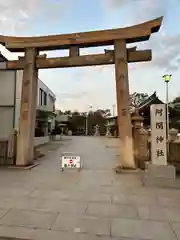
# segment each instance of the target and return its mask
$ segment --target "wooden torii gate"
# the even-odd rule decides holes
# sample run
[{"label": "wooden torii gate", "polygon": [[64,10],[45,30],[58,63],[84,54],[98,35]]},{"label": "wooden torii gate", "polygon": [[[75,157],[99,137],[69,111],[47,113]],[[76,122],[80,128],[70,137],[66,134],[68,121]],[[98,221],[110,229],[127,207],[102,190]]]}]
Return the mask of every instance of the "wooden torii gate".
[{"label": "wooden torii gate", "polygon": [[[151,34],[158,31],[161,25],[163,17],[161,17],[156,19],[137,25],[125,28],[97,31],[58,35],[34,37],[18,37],[0,36],[0,43],[6,47],[9,51],[16,52],[24,52],[25,56],[13,61],[7,61],[3,69],[14,70],[23,70],[23,78],[21,104],[18,142],[17,149],[17,156],[16,165],[21,166],[25,166],[31,164],[33,161],[34,135],[36,112],[37,89],[38,69],[89,66],[100,65],[115,64],[116,88],[117,99],[118,121],[119,133],[121,142],[120,151],[120,161],[122,166],[128,168],[135,168],[133,149],[131,117],[129,111],[129,92],[128,69],[128,62],[151,61],[151,50],[145,50],[137,51],[136,47],[130,48],[126,48],[126,44],[148,40]],[[114,50],[105,50],[104,54],[97,54],[80,56],[80,48],[103,46],[107,46],[108,45],[114,45]],[[69,57],[48,58],[44,55],[39,55],[39,51],[55,50],[59,49],[69,49]]]}]

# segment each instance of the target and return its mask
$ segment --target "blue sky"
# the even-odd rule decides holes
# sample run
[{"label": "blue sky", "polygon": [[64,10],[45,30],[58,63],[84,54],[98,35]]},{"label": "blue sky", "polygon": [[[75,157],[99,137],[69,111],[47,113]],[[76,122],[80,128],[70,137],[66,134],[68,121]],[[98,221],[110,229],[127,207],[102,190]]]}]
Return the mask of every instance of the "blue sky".
[{"label": "blue sky", "polygon": [[[180,0],[75,0],[9,0],[8,4],[0,0],[0,9],[2,18],[0,22],[1,33],[8,35],[42,35],[66,33],[124,27],[152,19],[163,15],[164,19],[162,27],[160,31],[152,36],[149,42],[137,44],[139,48],[147,48],[151,47],[153,51],[153,62],[129,64],[129,73],[130,91],[145,92],[151,94],[156,90],[159,97],[163,100],[165,99],[165,87],[161,76],[167,72],[172,74],[172,80],[170,84],[170,98],[172,99],[180,94],[179,82],[180,80],[180,71],[178,65],[180,65]],[[94,109],[99,108],[112,108],[112,104],[116,103],[115,87],[114,66],[102,66],[96,67],[43,70],[39,72],[39,76],[55,93],[57,97],[57,108],[64,109],[77,109],[86,111],[91,104]],[[66,51],[49,52],[47,56],[60,56],[67,55]],[[104,47],[96,49],[83,49],[81,53],[99,52],[103,52]],[[17,58],[17,54],[12,54],[6,53],[10,59]]]}]

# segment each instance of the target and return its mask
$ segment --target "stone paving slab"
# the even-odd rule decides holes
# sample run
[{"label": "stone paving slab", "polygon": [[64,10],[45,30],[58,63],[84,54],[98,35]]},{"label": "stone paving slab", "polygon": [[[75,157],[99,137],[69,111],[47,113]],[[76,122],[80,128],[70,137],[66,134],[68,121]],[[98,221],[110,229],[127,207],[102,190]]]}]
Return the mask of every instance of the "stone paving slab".
[{"label": "stone paving slab", "polygon": [[56,218],[57,216],[57,214],[48,213],[42,212],[33,211],[19,210],[13,210],[9,212],[4,216],[4,217],[0,219],[0,225],[15,226],[23,226],[27,227],[38,228],[49,229]]},{"label": "stone paving slab", "polygon": [[41,205],[42,200],[38,198],[24,197],[20,198],[19,196],[18,198],[14,198],[14,202],[13,207],[14,209],[25,210],[38,210]]},{"label": "stone paving slab", "polygon": [[156,220],[165,221],[176,222],[180,222],[180,210],[179,208],[171,207],[152,206],[141,206],[139,207],[138,208],[138,213],[140,218],[143,219]]},{"label": "stone paving slab", "polygon": [[100,236],[110,236],[110,219],[92,217],[88,216],[81,216],[83,217],[77,216],[71,216],[59,215],[57,219],[51,229],[56,230],[66,231],[70,232],[83,233],[88,233]]},{"label": "stone paving slab", "polygon": [[172,229],[169,224],[169,223],[154,221],[140,220],[126,219],[120,218],[118,219],[113,219],[112,222],[111,230],[112,236],[117,237],[123,237],[135,239],[140,238],[138,239],[157,240],[177,240],[175,235]]},{"label": "stone paving slab", "polygon": [[[157,203],[161,205],[162,206],[169,207],[167,206],[176,207],[180,207],[180,197],[178,196],[165,196],[159,195],[157,198]],[[167,190],[168,192],[168,189]]]},{"label": "stone paving slab", "polygon": [[93,203],[89,203],[87,209],[86,214],[89,215],[95,216],[108,217],[113,217],[136,218],[138,217],[138,213],[136,208],[134,206],[128,205],[117,205],[105,204]]},{"label": "stone paving slab", "polygon": [[3,209],[9,209],[14,207],[14,199],[9,197],[2,197],[4,198],[0,197],[0,208]]},{"label": "stone paving slab", "polygon": [[100,202],[111,203],[111,194],[107,193],[102,193],[98,191],[102,190],[99,188],[98,189],[96,192],[92,189],[92,191],[85,189],[87,190],[80,190],[78,189],[69,191],[65,190],[54,190],[48,189],[44,190],[36,189],[35,192],[34,190],[30,196],[34,199],[38,198],[45,199],[53,200],[56,199],[60,201],[73,201],[92,202]]},{"label": "stone paving slab", "polygon": [[55,198],[61,200],[66,199],[68,198],[68,194],[65,192],[60,190],[46,189],[36,189],[29,195],[33,198]]},{"label": "stone paving slab", "polygon": [[13,189],[9,187],[10,188],[5,187],[7,188],[1,188],[0,195],[0,197],[12,197],[21,196],[25,196],[29,195],[29,191],[25,189],[21,188],[19,188]]},{"label": "stone paving slab", "polygon": [[72,191],[67,194],[67,198],[64,199],[67,201],[72,201],[89,202],[94,202],[107,203],[111,203],[111,195],[106,193],[101,193],[92,191],[88,191],[87,190],[83,191]]},{"label": "stone paving slab", "polygon": [[17,197],[19,196],[13,198],[7,197],[9,198],[0,198],[0,208],[3,209],[9,209],[30,210],[38,210],[41,204],[42,200],[41,198],[23,197]]},{"label": "stone paving slab", "polygon": [[155,195],[150,195],[152,196],[146,195],[130,194],[126,194],[120,193],[122,194],[113,194],[112,201],[115,204],[124,204],[141,205],[152,205],[157,203],[157,196]]},{"label": "stone paving slab", "polygon": [[[107,237],[100,237],[90,234],[84,234],[74,233],[55,231],[50,230],[34,229],[30,229],[23,227],[16,227],[0,226],[0,235],[6,237],[15,237],[21,239],[25,239],[29,240],[33,239],[34,240],[67,240],[111,240],[111,238]],[[122,239],[117,239],[120,240],[124,240]]]},{"label": "stone paving slab", "polygon": [[51,200],[53,199],[44,199],[46,200],[42,201],[40,208],[39,206],[39,211],[57,212],[65,214],[80,214],[80,215],[84,214],[87,208],[87,203],[78,202],[74,201],[60,201],[57,199]]},{"label": "stone paving slab", "polygon": [[176,222],[178,223],[171,223],[171,225],[175,233],[175,235],[176,235],[178,240],[180,239],[180,222]]},{"label": "stone paving slab", "polygon": [[5,216],[8,212],[10,210],[6,209],[0,209],[0,219]]},{"label": "stone paving slab", "polygon": [[19,238],[11,237],[13,238],[9,237],[0,237],[0,240],[26,240],[24,239]]}]

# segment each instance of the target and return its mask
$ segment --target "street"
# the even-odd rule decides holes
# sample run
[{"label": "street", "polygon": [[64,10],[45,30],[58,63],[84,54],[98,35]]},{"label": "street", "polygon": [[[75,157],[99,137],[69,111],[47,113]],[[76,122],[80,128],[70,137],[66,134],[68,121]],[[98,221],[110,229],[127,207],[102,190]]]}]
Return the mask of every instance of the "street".
[{"label": "street", "polygon": [[[40,160],[40,165],[30,170],[12,169],[0,169],[0,236],[15,237],[17,238],[49,240],[62,239],[94,240],[98,239],[105,240],[115,239],[154,240],[171,240],[180,239],[180,190],[170,189],[146,188],[142,186],[138,172],[132,173],[125,173],[116,175],[113,169],[119,161],[118,150],[118,144],[116,139],[110,139],[103,137],[70,137],[63,137],[61,144],[54,142],[45,157]],[[81,156],[83,161],[83,167],[80,172],[74,169],[62,172],[60,168],[60,157],[63,152],[74,152]]]}]

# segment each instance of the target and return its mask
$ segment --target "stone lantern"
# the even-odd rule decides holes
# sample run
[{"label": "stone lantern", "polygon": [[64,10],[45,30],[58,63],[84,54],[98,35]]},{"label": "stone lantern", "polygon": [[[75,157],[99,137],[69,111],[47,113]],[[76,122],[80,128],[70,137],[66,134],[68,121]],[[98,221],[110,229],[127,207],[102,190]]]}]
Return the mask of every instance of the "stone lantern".
[{"label": "stone lantern", "polygon": [[95,127],[95,132],[94,136],[99,136],[100,134],[99,129],[100,131],[100,126],[97,124]]},{"label": "stone lantern", "polygon": [[135,111],[132,115],[132,120],[133,130],[132,128],[133,134],[133,138],[134,154],[135,162],[137,167],[140,167],[144,165],[144,161],[147,160],[148,146],[148,133],[143,127],[143,123],[144,117],[140,116],[139,112],[136,109]]},{"label": "stone lantern", "polygon": [[173,128],[171,130],[170,128],[169,135],[169,140],[171,141],[175,141],[177,139],[178,131],[177,129]]},{"label": "stone lantern", "polygon": [[135,110],[135,111],[131,116],[133,128],[138,129],[139,129],[143,126],[143,122],[144,118],[141,116],[137,110]]}]

